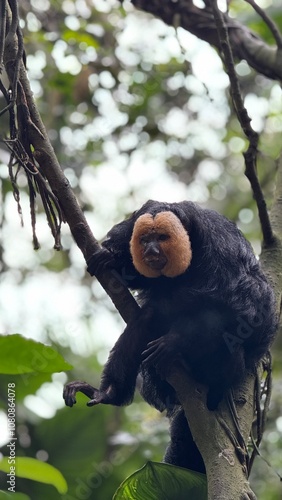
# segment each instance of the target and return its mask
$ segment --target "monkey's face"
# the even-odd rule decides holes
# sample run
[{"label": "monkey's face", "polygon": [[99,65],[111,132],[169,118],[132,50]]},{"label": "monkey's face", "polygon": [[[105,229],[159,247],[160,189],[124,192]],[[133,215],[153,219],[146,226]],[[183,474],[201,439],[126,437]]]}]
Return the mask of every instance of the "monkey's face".
[{"label": "monkey's face", "polygon": [[152,229],[148,234],[144,234],[140,237],[139,242],[142,248],[143,257],[143,261],[147,266],[153,270],[160,271],[163,269],[167,262],[167,258],[165,254],[161,243],[169,239],[169,235],[165,233],[161,234],[156,231]]},{"label": "monkey's face", "polygon": [[192,256],[190,241],[187,233],[181,222],[176,215],[169,211],[160,212],[154,217],[150,214],[144,214],[139,217],[135,223],[130,243],[130,250],[134,266],[139,273],[149,278],[158,277],[162,275],[169,277],[175,277],[185,272],[190,264]]}]

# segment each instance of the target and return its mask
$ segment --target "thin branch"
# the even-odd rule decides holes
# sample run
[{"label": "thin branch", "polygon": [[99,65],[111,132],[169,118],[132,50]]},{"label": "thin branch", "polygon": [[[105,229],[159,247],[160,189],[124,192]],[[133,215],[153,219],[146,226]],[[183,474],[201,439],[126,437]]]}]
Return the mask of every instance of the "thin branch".
[{"label": "thin branch", "polygon": [[18,215],[19,213],[21,225],[23,226],[23,221],[22,210],[20,200],[20,194],[18,186],[16,181],[17,171],[15,176],[13,172],[14,162],[14,155],[12,150],[8,165],[9,176],[10,178],[13,190],[13,195],[17,205]]},{"label": "thin branch", "polygon": [[[28,156],[26,150],[18,138],[14,139],[7,139],[3,141],[11,152],[11,158],[16,161],[13,163],[24,169],[28,180],[30,203],[31,218],[32,224],[34,248],[38,250],[39,244],[36,235],[35,227],[36,223],[35,202],[36,187],[40,194],[48,223],[55,241],[54,247],[58,250],[61,248],[60,237],[60,230],[63,219],[63,215],[58,201],[56,197],[50,189],[45,179],[32,160],[32,157]],[[14,192],[14,196],[18,204],[20,203],[20,196],[16,180],[16,176],[13,175],[12,165],[9,170],[11,180]]]},{"label": "thin branch", "polygon": [[[250,473],[255,459],[257,455],[260,455],[259,449],[262,439],[266,424],[266,419],[268,414],[272,391],[272,360],[270,352],[269,352],[262,364],[262,370],[257,371],[255,383],[255,410],[256,420],[254,424],[255,426],[256,436],[253,435],[253,430],[251,433],[251,438],[253,449],[250,457],[249,472]],[[272,469],[272,466],[263,458],[263,459]]]},{"label": "thin branch", "polygon": [[4,46],[5,46],[6,26],[6,0],[0,0],[0,74],[1,74],[3,66]]},{"label": "thin branch", "polygon": [[275,239],[261,186],[257,174],[257,166],[258,144],[259,136],[253,129],[251,125],[251,119],[248,114],[247,110],[244,105],[237,75],[235,69],[233,55],[229,41],[229,37],[228,32],[222,12],[219,10],[216,2],[212,1],[211,4],[220,42],[222,52],[222,56],[230,82],[230,91],[233,104],[239,122],[249,142],[248,149],[244,154],[246,170],[245,168],[245,175],[249,180],[257,206],[263,235],[264,245],[271,246]]},{"label": "thin branch", "polygon": [[5,45],[8,46],[15,43],[15,40],[17,40],[17,52],[16,56],[13,61],[14,69],[14,77],[12,82],[12,92],[11,101],[12,103],[16,102],[17,94],[17,83],[18,85],[20,67],[22,62],[23,50],[23,39],[19,28],[18,7],[17,0],[8,0],[9,5],[11,10],[11,20],[8,32],[6,36]]},{"label": "thin branch", "polygon": [[18,9],[17,0],[8,0],[9,5],[11,10],[11,21],[9,29],[9,33],[11,37],[15,36],[17,31],[18,23]]},{"label": "thin branch", "polygon": [[35,205],[36,193],[33,185],[32,178],[28,175],[27,177],[29,189],[29,196],[30,208],[31,224],[32,228],[33,244],[34,249],[37,250],[41,247],[40,246],[37,236],[36,231],[36,210]]},{"label": "thin branch", "polygon": [[276,42],[278,49],[282,49],[282,37],[280,32],[277,26],[273,20],[266,14],[265,10],[260,7],[254,0],[245,0],[245,2],[252,6],[254,10],[258,13],[270,30]]}]

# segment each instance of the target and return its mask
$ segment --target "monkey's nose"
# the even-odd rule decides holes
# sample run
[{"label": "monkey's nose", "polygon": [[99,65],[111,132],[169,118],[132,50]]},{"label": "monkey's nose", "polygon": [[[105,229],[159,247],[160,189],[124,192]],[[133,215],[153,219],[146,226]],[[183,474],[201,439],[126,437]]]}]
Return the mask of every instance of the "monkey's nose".
[{"label": "monkey's nose", "polygon": [[160,250],[158,245],[154,243],[149,243],[144,253],[144,256],[147,257],[154,257],[152,256],[158,257],[160,254]]}]

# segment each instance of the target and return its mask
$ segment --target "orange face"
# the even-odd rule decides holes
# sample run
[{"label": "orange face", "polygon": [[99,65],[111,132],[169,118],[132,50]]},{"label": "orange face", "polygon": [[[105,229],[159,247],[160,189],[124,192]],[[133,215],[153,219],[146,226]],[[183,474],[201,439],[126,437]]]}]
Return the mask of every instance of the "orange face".
[{"label": "orange face", "polygon": [[184,273],[190,265],[192,254],[190,241],[187,233],[181,222],[176,215],[169,211],[160,212],[154,217],[150,214],[144,214],[139,217],[135,223],[130,244],[130,250],[134,266],[138,272],[146,277],[151,278],[162,276],[171,277],[175,277]]}]

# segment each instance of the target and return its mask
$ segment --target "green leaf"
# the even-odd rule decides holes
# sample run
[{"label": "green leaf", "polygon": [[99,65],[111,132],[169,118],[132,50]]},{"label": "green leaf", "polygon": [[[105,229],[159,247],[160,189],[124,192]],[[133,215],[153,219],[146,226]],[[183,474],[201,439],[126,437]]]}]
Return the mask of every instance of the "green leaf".
[{"label": "green leaf", "polygon": [[[15,467],[16,476],[52,485],[57,489],[60,494],[65,494],[67,491],[67,484],[65,479],[59,470],[49,464],[32,458],[26,457],[17,457]],[[11,469],[11,464],[8,463],[8,457],[3,457],[0,461],[0,470],[6,473],[9,473]]]},{"label": "green leaf", "polygon": [[[34,394],[44,383],[48,382],[52,382],[52,374],[44,373],[32,372],[16,375],[5,375],[1,374],[1,387],[6,387],[8,392],[8,388],[14,388],[15,390],[16,403],[18,403],[24,399],[27,395]],[[10,396],[14,394],[10,390]],[[13,386],[10,384],[14,384]]]},{"label": "green leaf", "polygon": [[25,494],[21,493],[17,493],[7,492],[0,490],[0,500],[7,500],[11,499],[16,500],[30,500],[30,497]]},{"label": "green leaf", "polygon": [[82,43],[88,46],[96,48],[99,48],[100,44],[98,42],[94,37],[94,36],[83,31],[76,31],[68,29],[69,30],[65,30],[62,34],[62,39],[68,42],[72,42],[76,44],[77,45]]},{"label": "green leaf", "polygon": [[0,336],[0,373],[5,374],[20,374],[36,372],[47,373],[61,372],[62,371],[70,370],[72,366],[66,362],[58,352],[52,348],[30,339],[27,339],[18,334],[11,335],[4,335]]},{"label": "green leaf", "polygon": [[168,464],[148,462],[147,464],[127,478],[120,486],[114,495],[113,500],[157,500],[161,498],[163,500],[186,500],[189,498],[195,500],[207,500],[207,484],[205,475],[179,467],[176,467]]}]

